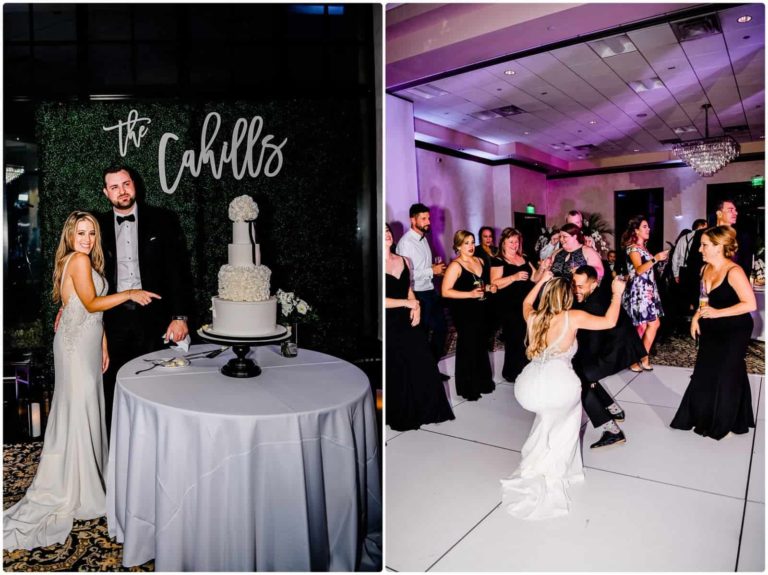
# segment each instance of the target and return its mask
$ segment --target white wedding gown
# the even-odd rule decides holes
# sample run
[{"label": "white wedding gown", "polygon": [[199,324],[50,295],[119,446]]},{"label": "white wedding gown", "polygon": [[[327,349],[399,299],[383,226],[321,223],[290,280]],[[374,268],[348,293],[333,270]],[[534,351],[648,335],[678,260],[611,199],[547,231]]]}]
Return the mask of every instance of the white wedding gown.
[{"label": "white wedding gown", "polygon": [[[87,520],[105,515],[105,492],[103,474],[106,470],[108,451],[104,411],[104,396],[102,384],[102,313],[89,313],[74,291],[62,314],[54,340],[55,388],[40,461],[36,475],[24,498],[4,512],[4,546],[5,550],[38,548],[64,542],[72,529],[73,519]],[[104,295],[107,290],[106,280],[93,271],[93,279],[97,294]]]},{"label": "white wedding gown", "polygon": [[566,311],[563,331],[544,351],[527,365],[515,382],[515,396],[522,407],[536,414],[532,428],[521,452],[522,458],[520,465],[510,477],[502,480],[502,504],[508,513],[521,519],[545,519],[566,515],[569,510],[568,485],[584,479],[579,441],[582,414],[580,381],[572,368],[571,361],[577,349],[576,339],[568,350],[560,350],[560,344],[568,330],[570,316]]}]

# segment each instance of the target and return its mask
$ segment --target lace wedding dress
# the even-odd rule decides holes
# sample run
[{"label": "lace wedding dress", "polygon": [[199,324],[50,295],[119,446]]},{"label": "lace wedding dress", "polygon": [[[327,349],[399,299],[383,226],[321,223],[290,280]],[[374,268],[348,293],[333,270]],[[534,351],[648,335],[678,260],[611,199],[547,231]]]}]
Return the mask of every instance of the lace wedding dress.
[{"label": "lace wedding dress", "polygon": [[[104,415],[104,396],[102,384],[102,313],[89,313],[74,291],[63,311],[54,340],[55,389],[41,456],[36,475],[24,498],[4,512],[4,546],[5,550],[38,548],[64,542],[72,529],[73,519],[87,520],[105,515],[105,492],[103,479],[108,453]],[[93,270],[93,280],[98,296],[107,292],[106,281]]]},{"label": "lace wedding dress", "polygon": [[571,361],[577,350],[577,343],[575,339],[569,349],[561,350],[560,345],[569,328],[569,312],[565,312],[563,331],[544,351],[527,365],[515,382],[515,397],[523,408],[536,414],[532,428],[521,452],[522,460],[517,470],[508,479],[502,479],[502,506],[513,516],[524,519],[544,519],[566,515],[570,509],[567,488],[570,483],[584,480],[579,442],[579,435],[582,415],[581,398],[581,384],[572,367]]}]

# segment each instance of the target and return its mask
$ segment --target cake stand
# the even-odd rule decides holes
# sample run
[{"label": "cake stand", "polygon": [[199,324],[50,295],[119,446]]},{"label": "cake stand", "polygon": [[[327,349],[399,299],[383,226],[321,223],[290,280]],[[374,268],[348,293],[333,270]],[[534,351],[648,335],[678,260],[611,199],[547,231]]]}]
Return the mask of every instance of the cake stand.
[{"label": "cake stand", "polygon": [[235,337],[218,334],[209,325],[205,325],[196,331],[201,339],[208,342],[219,344],[226,344],[231,346],[236,356],[221,368],[221,373],[229,377],[246,378],[255,377],[261,374],[261,369],[253,360],[246,357],[251,347],[255,347],[282,342],[290,338],[290,334],[285,326],[279,325],[275,329],[274,333],[259,337]]}]

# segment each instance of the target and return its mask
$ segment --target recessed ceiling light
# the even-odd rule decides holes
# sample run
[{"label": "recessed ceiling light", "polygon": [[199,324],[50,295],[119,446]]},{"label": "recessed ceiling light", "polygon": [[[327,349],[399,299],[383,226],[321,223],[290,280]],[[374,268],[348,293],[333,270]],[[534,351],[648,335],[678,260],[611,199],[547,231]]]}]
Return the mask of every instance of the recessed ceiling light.
[{"label": "recessed ceiling light", "polygon": [[505,70],[504,73],[506,75],[514,75],[517,73],[513,70],[509,69],[507,70]]},{"label": "recessed ceiling light", "polygon": [[595,120],[591,120],[590,119],[589,124],[593,125],[597,123]]},{"label": "recessed ceiling light", "polygon": [[584,159],[582,158],[585,156],[581,155],[576,156],[580,159]]},{"label": "recessed ceiling light", "polygon": [[749,35],[747,35],[742,38],[745,40],[747,40],[751,38],[751,36]]},{"label": "recessed ceiling light", "polygon": [[746,23],[751,21],[752,19],[752,17],[748,15],[746,15],[739,17],[737,20],[738,23]]},{"label": "recessed ceiling light", "polygon": [[634,149],[634,152],[638,152],[641,150],[637,149]]},{"label": "recessed ceiling light", "polygon": [[649,115],[646,113],[638,113],[636,116],[636,117],[643,118],[647,117]]},{"label": "recessed ceiling light", "polygon": [[495,90],[499,91],[502,91],[502,88],[498,88]]},{"label": "recessed ceiling light", "polygon": [[526,132],[525,130],[524,135],[528,135],[531,133],[527,131]]},{"label": "recessed ceiling light", "polygon": [[671,66],[666,69],[670,70],[675,70],[676,68],[676,66]]},{"label": "recessed ceiling light", "polygon": [[539,94],[543,95],[547,95],[549,93],[545,91],[546,92],[542,92]]},{"label": "recessed ceiling light", "polygon": [[577,129],[577,133],[582,133],[582,130],[579,129],[578,131]]}]

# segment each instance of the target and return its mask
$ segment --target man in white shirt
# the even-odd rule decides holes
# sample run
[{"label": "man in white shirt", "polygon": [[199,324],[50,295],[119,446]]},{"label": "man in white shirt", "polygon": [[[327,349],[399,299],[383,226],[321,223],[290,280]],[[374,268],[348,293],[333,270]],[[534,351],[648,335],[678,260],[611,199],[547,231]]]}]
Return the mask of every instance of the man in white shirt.
[{"label": "man in white shirt", "polygon": [[421,324],[428,334],[431,350],[435,361],[439,361],[443,354],[447,330],[442,303],[434,287],[433,278],[443,276],[446,265],[442,262],[433,264],[431,249],[425,235],[430,229],[430,212],[428,207],[420,203],[411,206],[409,212],[411,226],[409,231],[405,233],[398,243],[396,249],[396,253],[409,259],[411,266],[414,292],[420,303],[421,311]]},{"label": "man in white shirt", "polygon": [[707,227],[707,223],[705,219],[696,219],[692,225],[692,230],[684,236],[680,238],[674,248],[671,260],[672,272],[676,283],[681,284],[681,279],[685,281],[685,277],[687,270],[687,262],[690,250],[696,231]]}]

